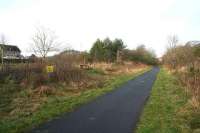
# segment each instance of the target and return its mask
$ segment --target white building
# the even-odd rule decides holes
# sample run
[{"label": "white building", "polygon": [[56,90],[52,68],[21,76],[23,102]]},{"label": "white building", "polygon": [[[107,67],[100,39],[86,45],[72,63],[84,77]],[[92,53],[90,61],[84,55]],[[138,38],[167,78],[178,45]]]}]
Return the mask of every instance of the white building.
[{"label": "white building", "polygon": [[0,44],[0,48],[1,54],[3,50],[3,54],[1,56],[3,55],[3,58],[6,59],[20,59],[21,57],[21,50],[16,46],[12,45],[8,45]]}]

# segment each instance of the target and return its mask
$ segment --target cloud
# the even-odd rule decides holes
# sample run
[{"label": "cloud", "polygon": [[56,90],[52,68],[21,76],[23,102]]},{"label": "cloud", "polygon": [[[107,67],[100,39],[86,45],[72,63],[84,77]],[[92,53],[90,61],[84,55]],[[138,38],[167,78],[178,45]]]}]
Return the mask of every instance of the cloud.
[{"label": "cloud", "polygon": [[88,50],[91,46],[95,39],[109,37],[112,39],[117,38],[122,38],[130,49],[136,47],[138,44],[143,43],[149,47],[155,49],[156,53],[160,56],[164,51],[166,43],[166,36],[172,33],[182,34],[189,23],[182,17],[174,17],[168,13],[176,3],[176,0],[169,0],[165,1],[157,0],[86,0],[36,0],[16,0],[11,7],[1,10],[0,14],[1,18],[0,27],[1,31],[8,35],[12,44],[17,44],[24,52],[28,49],[31,36],[33,34],[35,25],[40,24],[55,30],[60,39],[67,44],[71,44],[74,49],[84,50]]}]

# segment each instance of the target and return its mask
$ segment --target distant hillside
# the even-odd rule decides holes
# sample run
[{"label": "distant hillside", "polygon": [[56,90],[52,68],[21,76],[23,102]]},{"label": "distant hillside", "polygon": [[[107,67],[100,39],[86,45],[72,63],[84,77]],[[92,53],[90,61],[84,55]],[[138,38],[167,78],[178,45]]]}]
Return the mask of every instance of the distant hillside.
[{"label": "distant hillside", "polygon": [[196,45],[200,45],[200,41],[190,41],[185,44],[194,45],[192,46]]},{"label": "distant hillside", "polygon": [[61,51],[60,55],[65,54],[81,54],[82,52],[83,51],[73,50],[66,50],[62,52]]}]

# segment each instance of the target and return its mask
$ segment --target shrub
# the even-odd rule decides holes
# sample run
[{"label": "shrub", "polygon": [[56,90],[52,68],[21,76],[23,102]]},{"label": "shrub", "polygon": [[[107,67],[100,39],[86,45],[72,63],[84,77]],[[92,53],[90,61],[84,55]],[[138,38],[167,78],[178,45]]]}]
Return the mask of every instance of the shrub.
[{"label": "shrub", "polygon": [[84,76],[83,72],[76,66],[75,61],[73,57],[73,55],[59,55],[61,56],[56,56],[54,59],[55,65],[54,80],[67,82],[68,84],[71,80],[72,81],[76,82],[81,80]]},{"label": "shrub", "polygon": [[182,84],[186,87],[186,91],[192,95],[191,97],[197,101],[199,105],[200,101],[200,73],[199,54],[199,49],[198,51],[199,45],[190,45],[188,42],[186,45],[180,46],[176,46],[169,49],[167,51],[163,57],[164,63],[164,64],[170,68],[170,69],[175,70],[177,76]]}]

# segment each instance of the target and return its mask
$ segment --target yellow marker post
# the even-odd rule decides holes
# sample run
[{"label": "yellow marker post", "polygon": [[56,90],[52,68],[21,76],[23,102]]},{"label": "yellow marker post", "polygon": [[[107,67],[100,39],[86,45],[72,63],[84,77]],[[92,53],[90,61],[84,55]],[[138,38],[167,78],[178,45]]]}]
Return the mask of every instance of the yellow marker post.
[{"label": "yellow marker post", "polygon": [[46,66],[46,69],[47,73],[53,73],[54,71],[54,66],[50,65]]}]

